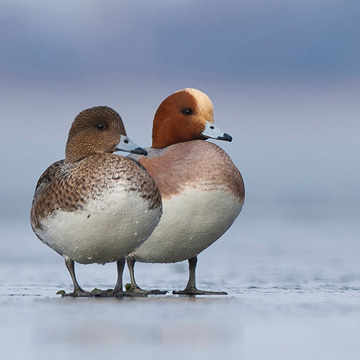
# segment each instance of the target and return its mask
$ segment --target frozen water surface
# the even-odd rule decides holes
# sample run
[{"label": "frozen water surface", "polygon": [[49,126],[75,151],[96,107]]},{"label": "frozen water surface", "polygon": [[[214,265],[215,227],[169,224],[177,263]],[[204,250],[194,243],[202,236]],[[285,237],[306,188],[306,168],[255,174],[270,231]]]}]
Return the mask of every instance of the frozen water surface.
[{"label": "frozen water surface", "polygon": [[[62,298],[55,293],[60,289],[71,290],[71,281],[61,258],[35,238],[28,229],[15,231],[11,225],[1,236],[14,245],[21,237],[21,246],[5,248],[6,256],[1,255],[0,315],[1,319],[0,343],[3,358],[29,359],[94,358],[133,356],[151,359],[166,358],[180,359],[184,358],[215,359],[221,358],[242,359],[358,359],[360,351],[360,270],[358,262],[359,246],[357,237],[359,225],[349,222],[340,226],[333,223],[283,223],[273,220],[251,223],[245,214],[220,241],[200,255],[198,266],[198,288],[228,291],[229,296],[181,297],[172,295],[117,299],[80,299]],[[179,289],[185,286],[187,279],[187,263],[163,265],[136,264],[138,282],[143,288]],[[116,279],[116,268],[114,264],[104,265],[76,265],[79,281],[85,289],[113,287]],[[129,280],[125,270],[124,282]]]},{"label": "frozen water surface", "polygon": [[[153,2],[119,1],[29,1],[3,0],[1,4],[0,111],[1,126],[0,137],[0,359],[32,360],[53,359],[183,359],[358,360],[360,356],[360,196],[359,137],[360,92],[359,1],[233,1],[217,2],[193,1]],[[55,294],[60,289],[71,290],[71,281],[61,257],[37,240],[29,228],[29,209],[36,181],[47,166],[63,157],[66,138],[72,120],[81,110],[98,105],[110,105],[123,116],[128,135],[141,146],[150,146],[153,114],[161,101],[170,94],[183,87],[195,87],[207,93],[213,101],[216,125],[233,137],[233,142],[220,144],[243,173],[246,187],[245,207],[237,222],[223,238],[199,256],[198,288],[228,291],[228,296],[188,298],[169,295],[130,299],[67,299]],[[187,263],[165,265],[136,264],[137,281],[143,288],[182,289],[187,281]],[[116,279],[116,265],[76,266],[79,282],[85,289],[114,287]]]}]

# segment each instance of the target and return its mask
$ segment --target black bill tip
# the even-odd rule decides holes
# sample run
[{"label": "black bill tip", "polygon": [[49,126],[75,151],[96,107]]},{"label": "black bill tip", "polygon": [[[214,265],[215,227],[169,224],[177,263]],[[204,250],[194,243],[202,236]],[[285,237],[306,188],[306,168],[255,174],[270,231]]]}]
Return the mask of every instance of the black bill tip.
[{"label": "black bill tip", "polygon": [[231,142],[232,140],[232,136],[228,135],[230,134],[224,133],[223,136],[218,137],[217,139],[226,141]]},{"label": "black bill tip", "polygon": [[133,150],[131,150],[131,153],[139,154],[141,155],[145,155],[145,156],[149,153],[146,150],[140,147],[137,148]]}]

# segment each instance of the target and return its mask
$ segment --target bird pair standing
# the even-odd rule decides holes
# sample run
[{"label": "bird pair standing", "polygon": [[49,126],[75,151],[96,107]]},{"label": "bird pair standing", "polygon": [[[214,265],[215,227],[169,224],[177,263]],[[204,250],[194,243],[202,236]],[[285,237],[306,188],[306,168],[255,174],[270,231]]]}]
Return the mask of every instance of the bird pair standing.
[{"label": "bird pair standing", "polygon": [[[73,292],[63,295],[72,296],[114,296],[165,293],[157,290],[151,291],[142,290],[135,282],[134,267],[136,261],[155,263],[170,263],[189,260],[189,280],[185,289],[174,293],[179,294],[227,294],[223,292],[202,291],[196,288],[195,273],[197,255],[223,235],[233,223],[240,212],[244,202],[244,184],[240,173],[228,155],[217,145],[204,141],[208,138],[231,141],[231,136],[219,130],[213,123],[213,106],[207,95],[196,89],[183,89],[167,97],[160,105],[154,117],[151,148],[143,149],[134,144],[127,136],[121,117],[113,110],[107,107],[96,107],[83,111],[75,118],[68,136],[65,159],[54,163],[41,176],[36,187],[31,210],[31,225],[39,239],[63,256],[74,285]],[[117,262],[118,276],[117,283],[111,292],[90,293],[82,289],[75,278],[74,261],[83,264]],[[132,285],[124,293],[122,279],[126,256]],[[132,153],[128,158],[112,154],[120,150]]]}]

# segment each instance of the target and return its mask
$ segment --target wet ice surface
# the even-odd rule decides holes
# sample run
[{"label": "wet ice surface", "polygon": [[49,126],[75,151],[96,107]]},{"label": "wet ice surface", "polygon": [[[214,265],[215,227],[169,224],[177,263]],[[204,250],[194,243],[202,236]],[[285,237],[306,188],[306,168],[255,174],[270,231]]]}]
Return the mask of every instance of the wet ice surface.
[{"label": "wet ice surface", "polygon": [[[1,318],[0,345],[3,358],[26,359],[95,358],[136,356],[151,359],[167,358],[178,359],[188,358],[211,359],[358,359],[360,352],[360,305],[359,226],[354,222],[318,222],[286,223],[273,220],[252,223],[244,216],[220,241],[199,256],[198,269],[198,287],[207,290],[225,290],[229,296],[183,297],[172,295],[117,299],[80,299],[62,298],[55,294],[60,289],[71,290],[71,281],[62,259],[33,236],[30,230],[10,226],[2,232],[3,251],[0,257],[0,314]],[[184,288],[187,280],[187,263],[160,265],[136,264],[136,274],[139,285],[148,289],[157,288],[169,290]],[[116,265],[76,265],[79,282],[85,289],[113,287],[116,280]],[[127,269],[123,281],[128,282]]]}]

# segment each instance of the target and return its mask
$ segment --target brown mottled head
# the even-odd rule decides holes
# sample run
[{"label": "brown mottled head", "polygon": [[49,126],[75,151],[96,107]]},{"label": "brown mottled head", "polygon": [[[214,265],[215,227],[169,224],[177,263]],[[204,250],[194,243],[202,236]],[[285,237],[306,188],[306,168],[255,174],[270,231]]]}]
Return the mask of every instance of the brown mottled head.
[{"label": "brown mottled head", "polygon": [[119,114],[111,108],[104,106],[100,106],[84,110],[77,115],[70,129],[66,147],[66,162],[75,162],[97,153],[112,153],[120,150],[145,154],[147,153],[136,145],[127,137],[125,128],[122,120]]},{"label": "brown mottled head", "polygon": [[231,137],[223,133],[211,123],[214,123],[213,112],[213,106],[209,97],[204,93],[196,89],[189,88],[178,91],[166,98],[160,105],[157,110],[154,118],[152,136],[152,148],[163,148],[170,145],[191,140],[206,139],[210,137],[222,140],[231,141]]},{"label": "brown mottled head", "polygon": [[66,146],[66,162],[74,162],[96,153],[111,153],[116,151],[116,147],[120,140],[121,135],[126,135],[125,127],[119,114],[111,108],[104,106],[100,106],[84,110],[77,115],[70,129]]}]

